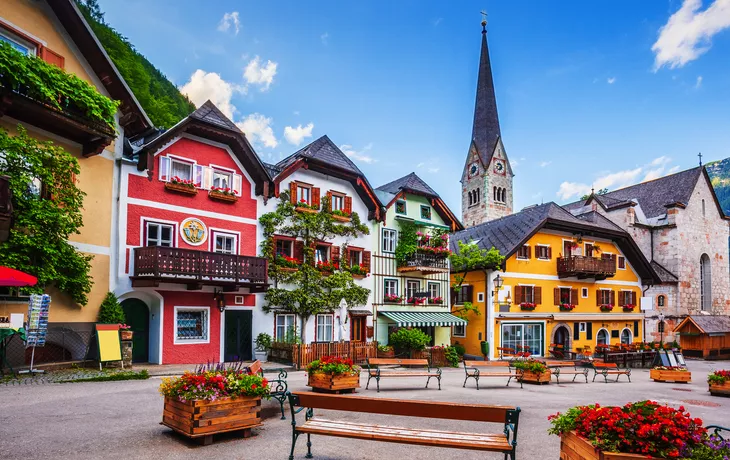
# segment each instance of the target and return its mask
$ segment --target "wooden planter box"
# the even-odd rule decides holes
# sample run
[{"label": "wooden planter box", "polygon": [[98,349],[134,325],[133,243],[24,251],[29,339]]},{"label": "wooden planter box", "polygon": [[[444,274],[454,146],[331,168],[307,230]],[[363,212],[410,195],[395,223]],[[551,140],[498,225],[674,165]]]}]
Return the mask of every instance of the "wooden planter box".
[{"label": "wooden planter box", "polygon": [[185,185],[170,182],[166,182],[164,185],[166,189],[175,192],[190,195],[195,195],[198,193],[198,189]]},{"label": "wooden planter box", "polygon": [[230,203],[234,203],[238,201],[238,197],[234,195],[231,195],[212,190],[210,191],[209,192],[209,198],[220,201],[222,201]]},{"label": "wooden planter box", "polygon": [[603,452],[596,450],[594,446],[588,441],[580,437],[572,431],[561,436],[560,460],[621,460],[642,459],[655,458],[634,454],[612,453]]},{"label": "wooden planter box", "polygon": [[726,380],[723,384],[709,384],[709,390],[712,396],[730,396],[730,380]]},{"label": "wooden planter box", "polygon": [[548,369],[541,373],[537,373],[526,371],[520,375],[519,379],[524,383],[537,384],[549,384],[551,379],[551,373],[550,369]]},{"label": "wooden planter box", "polygon": [[305,207],[296,207],[295,210],[299,212],[310,213],[314,214],[319,212],[319,210],[317,210]]},{"label": "wooden planter box", "polygon": [[298,268],[284,267],[279,267],[279,268],[281,272],[286,272],[290,273],[298,271]]},{"label": "wooden planter box", "polygon": [[356,388],[360,388],[360,374],[352,375],[335,375],[320,373],[310,374],[308,376],[308,381],[307,385],[311,387],[316,391],[333,392],[337,393],[346,391],[353,392]]},{"label": "wooden planter box", "polygon": [[356,274],[352,273],[351,276],[352,274],[353,279],[363,279],[367,277],[367,274],[362,275],[360,274]]},{"label": "wooden planter box", "polygon": [[243,430],[243,437],[249,437],[251,428],[261,426],[261,396],[256,396],[225,397],[214,401],[197,400],[182,402],[176,399],[165,397],[162,424],[185,436],[192,438],[202,438],[202,445],[212,444],[212,435],[226,432]]},{"label": "wooden planter box", "polygon": [[335,215],[333,214],[332,216],[333,220],[341,222],[350,222],[352,218],[348,217]]},{"label": "wooden planter box", "polygon": [[377,353],[377,357],[380,358],[394,358],[395,356],[395,351],[393,350],[385,352],[383,351],[378,350]]},{"label": "wooden planter box", "polygon": [[650,378],[655,381],[660,382],[668,382],[687,383],[691,383],[691,372],[687,371],[661,370],[657,369],[650,369]]}]

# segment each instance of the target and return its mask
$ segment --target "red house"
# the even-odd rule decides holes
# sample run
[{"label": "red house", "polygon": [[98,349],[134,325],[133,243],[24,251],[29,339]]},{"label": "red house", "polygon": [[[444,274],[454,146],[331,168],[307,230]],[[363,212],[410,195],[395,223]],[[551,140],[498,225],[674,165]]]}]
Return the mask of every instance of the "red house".
[{"label": "red house", "polygon": [[134,360],[166,364],[248,359],[252,357],[252,321],[257,300],[255,294],[267,290],[267,260],[257,257],[257,195],[268,195],[270,177],[241,130],[208,101],[189,116],[164,133],[137,141],[138,146],[127,146],[120,184],[119,240],[125,242],[119,253],[118,293],[134,335]]}]

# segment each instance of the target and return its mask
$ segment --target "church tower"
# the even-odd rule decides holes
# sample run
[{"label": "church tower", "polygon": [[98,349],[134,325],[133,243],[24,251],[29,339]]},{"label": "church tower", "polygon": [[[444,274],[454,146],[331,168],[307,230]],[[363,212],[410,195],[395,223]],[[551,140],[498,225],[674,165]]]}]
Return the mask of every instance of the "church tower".
[{"label": "church tower", "polygon": [[462,190],[462,222],[465,227],[470,227],[511,214],[513,210],[513,172],[502,142],[491,66],[487,41],[486,18],[482,23],[481,50],[471,142],[461,178]]}]

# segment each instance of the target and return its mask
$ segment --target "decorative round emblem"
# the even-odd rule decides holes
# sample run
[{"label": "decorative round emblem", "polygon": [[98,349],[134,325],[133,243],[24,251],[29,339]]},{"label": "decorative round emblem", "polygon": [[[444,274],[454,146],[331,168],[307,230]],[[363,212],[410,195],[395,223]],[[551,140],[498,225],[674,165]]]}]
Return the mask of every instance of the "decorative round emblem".
[{"label": "decorative round emblem", "polygon": [[202,245],[206,241],[208,234],[207,228],[203,222],[196,218],[186,218],[181,225],[181,235],[187,243],[193,246],[197,246]]},{"label": "decorative round emblem", "polygon": [[475,175],[478,171],[478,167],[476,163],[474,163],[470,166],[469,173],[471,175]]}]

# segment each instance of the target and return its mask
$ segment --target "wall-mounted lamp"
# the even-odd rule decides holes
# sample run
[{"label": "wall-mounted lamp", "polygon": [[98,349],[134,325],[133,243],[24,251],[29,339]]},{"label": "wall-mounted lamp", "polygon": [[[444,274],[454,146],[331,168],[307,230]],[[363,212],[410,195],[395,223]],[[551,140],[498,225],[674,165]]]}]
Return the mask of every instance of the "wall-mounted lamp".
[{"label": "wall-mounted lamp", "polygon": [[493,283],[495,290],[492,291],[492,297],[494,297],[495,293],[499,291],[502,287],[504,282],[504,279],[498,274],[496,278],[493,281]]},{"label": "wall-mounted lamp", "polygon": [[223,313],[226,307],[225,298],[224,294],[223,294],[222,290],[214,290],[214,298],[216,301],[217,306],[221,313]]}]

